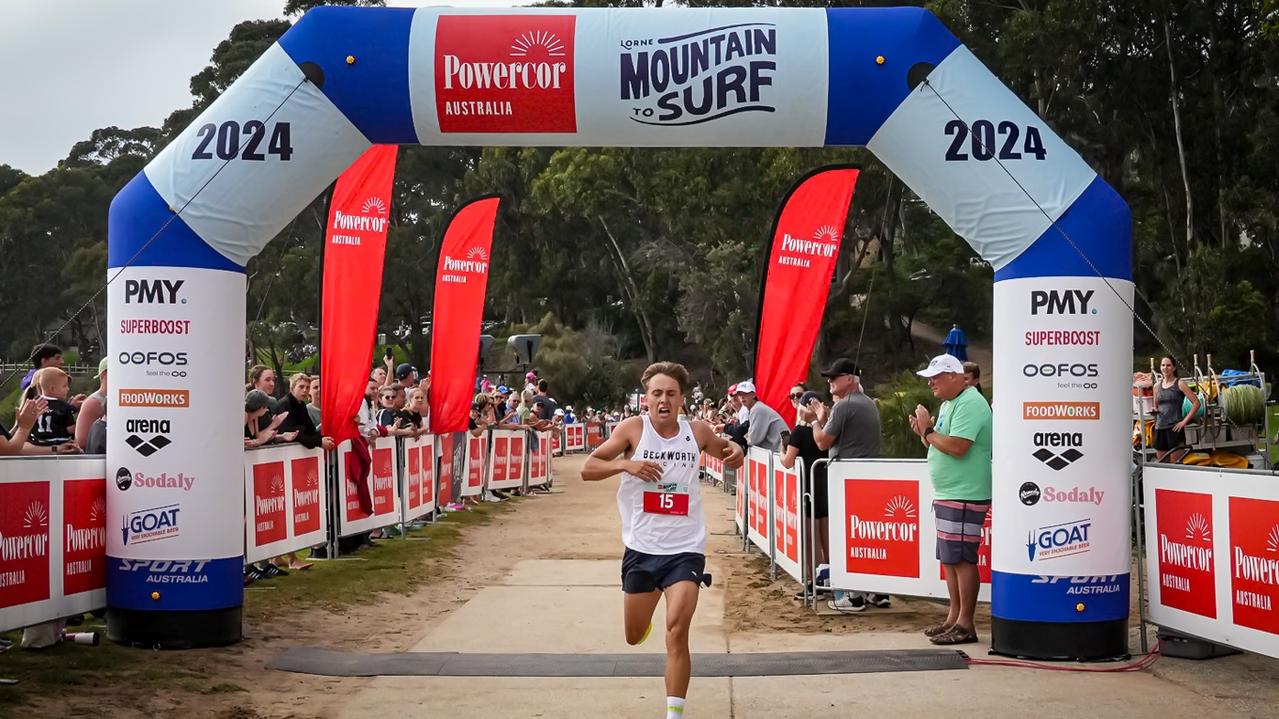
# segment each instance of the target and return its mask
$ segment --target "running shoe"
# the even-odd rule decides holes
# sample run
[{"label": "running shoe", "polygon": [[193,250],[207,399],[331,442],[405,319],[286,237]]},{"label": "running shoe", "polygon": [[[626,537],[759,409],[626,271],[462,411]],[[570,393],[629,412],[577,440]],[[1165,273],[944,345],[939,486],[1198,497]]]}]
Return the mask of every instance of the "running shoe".
[{"label": "running shoe", "polygon": [[891,607],[891,598],[889,595],[881,594],[870,594],[868,597],[869,603],[875,607],[880,608],[887,608]]},{"label": "running shoe", "polygon": [[846,595],[837,599],[828,600],[827,605],[830,608],[845,613],[858,613],[864,611],[865,607],[865,599],[860,595],[844,594]]}]

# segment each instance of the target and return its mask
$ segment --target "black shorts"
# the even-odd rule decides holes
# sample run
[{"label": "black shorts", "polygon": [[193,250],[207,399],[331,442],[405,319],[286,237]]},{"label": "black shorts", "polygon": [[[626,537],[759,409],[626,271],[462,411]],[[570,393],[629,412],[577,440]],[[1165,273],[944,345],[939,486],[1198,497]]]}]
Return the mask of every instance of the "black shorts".
[{"label": "black shorts", "polygon": [[648,554],[626,548],[623,556],[621,574],[623,592],[628,593],[647,593],[657,590],[663,590],[679,581],[691,581],[700,584],[705,567],[705,558],[703,554],[689,552],[671,555],[658,555]]},{"label": "black shorts", "polygon": [[1185,445],[1184,431],[1176,431],[1172,428],[1154,429],[1154,446],[1157,451],[1168,451]]},{"label": "black shorts", "polygon": [[[813,498],[812,501],[813,507],[812,516],[816,519],[827,519],[829,515],[828,485],[825,475],[823,471],[820,476],[816,481],[810,482],[807,488],[811,493]],[[804,504],[806,516],[807,516],[809,503],[806,498]]]}]

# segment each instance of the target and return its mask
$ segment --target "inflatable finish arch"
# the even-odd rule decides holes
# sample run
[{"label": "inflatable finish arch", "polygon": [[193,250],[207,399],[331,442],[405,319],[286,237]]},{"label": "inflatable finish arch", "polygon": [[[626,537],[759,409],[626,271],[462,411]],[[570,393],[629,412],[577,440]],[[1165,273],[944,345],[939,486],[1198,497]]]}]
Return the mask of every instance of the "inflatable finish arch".
[{"label": "inflatable finish arch", "polygon": [[[1130,216],[1124,201],[931,15],[919,9],[501,10],[322,8],[310,11],[117,195],[110,210],[109,273],[122,275],[109,288],[112,378],[108,516],[108,587],[110,636],[120,641],[170,646],[232,642],[240,637],[242,522],[240,433],[246,263],[370,144],[605,146],[866,146],[995,267],[995,447],[993,579],[994,644],[997,651],[1043,657],[1110,657],[1126,652],[1129,538]],[[172,443],[143,457],[126,438],[164,434]],[[181,473],[190,480],[169,488],[163,478]],[[931,538],[923,538],[917,551],[932,552]]]}]

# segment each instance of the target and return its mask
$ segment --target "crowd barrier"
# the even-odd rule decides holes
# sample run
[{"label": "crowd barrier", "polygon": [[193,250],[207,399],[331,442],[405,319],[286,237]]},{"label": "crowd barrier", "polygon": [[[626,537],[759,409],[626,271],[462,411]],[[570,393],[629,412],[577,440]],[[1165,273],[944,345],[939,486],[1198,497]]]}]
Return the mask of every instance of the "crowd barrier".
[{"label": "crowd barrier", "polygon": [[1145,512],[1145,567],[1149,580],[1149,617],[1160,626],[1207,640],[1279,658],[1279,550],[1279,482],[1271,472],[1188,466],[1147,465],[1143,468],[1143,493]]},{"label": "crowd barrier", "polygon": [[605,437],[605,428],[603,423],[599,422],[590,422],[586,424],[586,451],[593,451],[603,444]]},{"label": "crowd barrier", "polygon": [[107,524],[103,457],[48,457],[0,458],[0,632],[101,608],[105,603],[105,552]]},{"label": "crowd barrier", "polygon": [[564,439],[564,452],[581,452],[586,450],[586,438],[585,425],[580,423],[574,423],[563,425]]},{"label": "crowd barrier", "polygon": [[745,504],[747,519],[747,539],[762,551],[772,557],[769,494],[769,470],[773,453],[759,447],[750,447],[744,462],[746,480]]},{"label": "crowd barrier", "polygon": [[[505,485],[485,485],[497,456],[489,451],[500,444],[486,435],[476,438],[464,433],[413,438],[380,438],[370,442],[371,467],[365,480],[374,512],[364,512],[355,478],[349,476],[351,445],[345,441],[334,455],[292,443],[246,450],[243,459],[244,562],[256,562],[327,543],[335,550],[332,539],[419,520],[453,500],[455,471],[461,474],[467,496],[479,495],[489,488],[524,488],[552,483],[551,455],[555,432],[492,431],[507,447]],[[106,497],[103,456],[0,457],[0,632],[99,609],[105,606]],[[465,436],[465,466],[455,466],[454,446]],[[147,560],[149,569],[156,571],[169,560]]]},{"label": "crowd barrier", "polygon": [[489,454],[485,470],[489,478],[488,489],[506,490],[521,488],[524,483],[524,471],[526,459],[525,446],[526,432],[511,430],[496,430],[491,433],[492,450]]},{"label": "crowd barrier", "polygon": [[551,438],[552,456],[562,456],[564,453],[564,432],[562,429],[558,429],[551,432],[552,437]]}]

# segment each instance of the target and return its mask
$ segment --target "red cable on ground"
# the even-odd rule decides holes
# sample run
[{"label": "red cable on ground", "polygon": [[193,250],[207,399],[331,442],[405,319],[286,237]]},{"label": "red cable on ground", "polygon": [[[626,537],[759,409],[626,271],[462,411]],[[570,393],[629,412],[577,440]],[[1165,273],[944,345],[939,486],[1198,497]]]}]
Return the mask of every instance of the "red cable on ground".
[{"label": "red cable on ground", "polygon": [[1161,648],[1162,642],[1157,642],[1148,654],[1137,661],[1127,664],[1117,666],[1100,668],[1091,668],[1048,664],[1019,660],[985,659],[967,658],[967,664],[972,665],[1002,666],[1037,669],[1053,671],[1096,673],[1116,673],[1142,671],[1151,667],[1161,655]]}]

